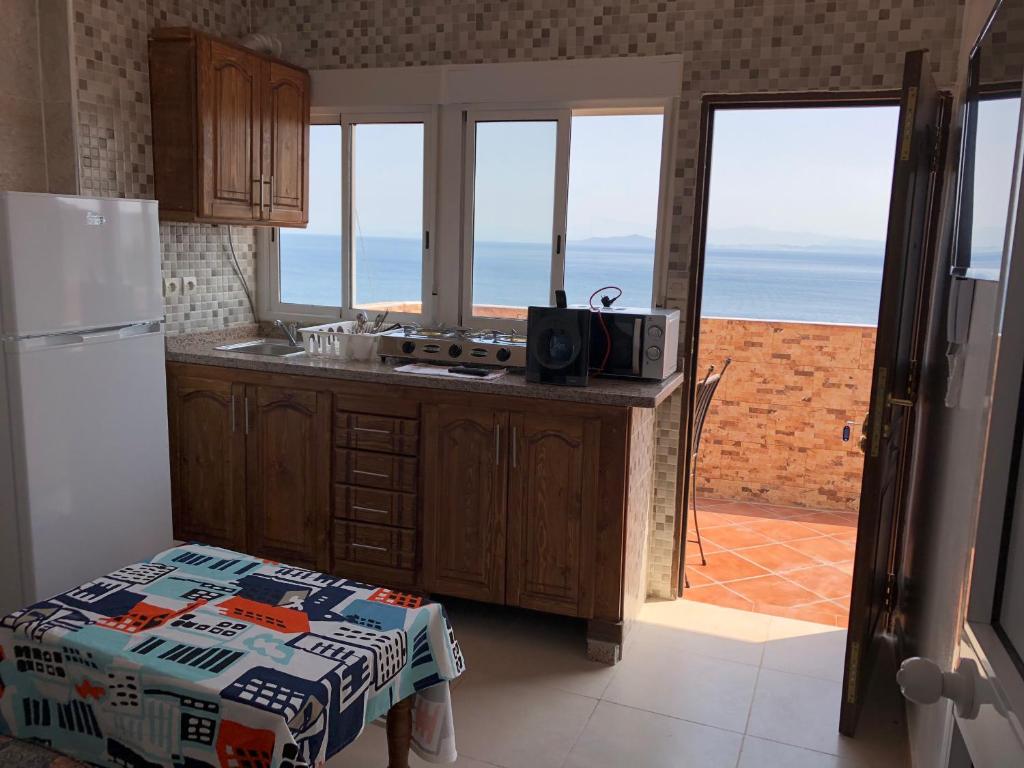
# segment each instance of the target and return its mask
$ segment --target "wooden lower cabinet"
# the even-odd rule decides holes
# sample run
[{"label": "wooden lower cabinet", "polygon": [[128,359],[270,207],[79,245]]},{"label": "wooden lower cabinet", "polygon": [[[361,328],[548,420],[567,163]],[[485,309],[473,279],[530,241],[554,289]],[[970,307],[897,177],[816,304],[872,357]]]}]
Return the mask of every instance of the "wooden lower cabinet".
[{"label": "wooden lower cabinet", "polygon": [[183,376],[169,379],[169,430],[171,450],[172,500],[174,536],[180,540],[202,542],[237,550],[246,550],[245,513],[245,436],[240,420],[245,388],[228,380]]},{"label": "wooden lower cabinet", "polygon": [[487,408],[445,404],[428,404],[423,406],[423,471],[424,475],[423,574],[426,589],[443,594],[503,604],[505,595],[505,570],[506,498],[508,413]]},{"label": "wooden lower cabinet", "polygon": [[634,415],[628,408],[366,384],[172,362],[168,367],[174,523],[176,537],[218,545],[376,585],[514,606],[588,619],[587,642],[598,658],[614,658],[645,597],[644,565],[650,481],[648,455],[653,434],[653,415]]},{"label": "wooden lower cabinet", "polygon": [[329,544],[324,535],[330,519],[330,449],[331,397],[329,393],[259,385],[246,388],[246,431],[249,551],[258,556],[324,570],[329,567]]},{"label": "wooden lower cabinet", "polygon": [[592,601],[594,517],[598,492],[600,423],[593,419],[513,412],[510,417],[510,456],[506,602],[511,605],[573,616],[591,616]]}]

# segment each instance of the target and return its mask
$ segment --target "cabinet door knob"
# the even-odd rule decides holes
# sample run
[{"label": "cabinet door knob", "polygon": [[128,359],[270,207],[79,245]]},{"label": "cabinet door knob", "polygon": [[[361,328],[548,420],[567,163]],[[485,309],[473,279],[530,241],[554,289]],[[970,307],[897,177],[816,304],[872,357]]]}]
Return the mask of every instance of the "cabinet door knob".
[{"label": "cabinet door knob", "polygon": [[919,704],[935,704],[942,698],[948,698],[954,703],[957,713],[961,718],[970,719],[977,717],[980,703],[977,694],[978,671],[975,663],[969,659],[962,659],[955,672],[944,672],[932,659],[921,657],[912,657],[903,662],[897,674],[897,681],[905,698]]}]

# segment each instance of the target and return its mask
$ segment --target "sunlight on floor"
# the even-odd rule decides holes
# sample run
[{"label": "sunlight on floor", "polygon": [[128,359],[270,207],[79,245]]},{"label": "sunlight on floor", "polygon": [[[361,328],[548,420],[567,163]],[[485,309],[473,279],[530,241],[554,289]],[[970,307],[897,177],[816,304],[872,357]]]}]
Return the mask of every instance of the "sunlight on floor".
[{"label": "sunlight on floor", "polygon": [[[447,607],[467,661],[467,671],[452,687],[461,768],[793,768],[895,768],[907,765],[902,706],[869,707],[858,740],[845,739],[837,731],[846,630],[819,624],[688,601],[648,603],[627,644],[622,663],[610,668],[585,659],[582,623],[573,620],[452,600]],[[384,728],[370,726],[357,742],[329,763],[329,768],[382,768],[387,764]],[[428,765],[414,757],[412,766]]]}]

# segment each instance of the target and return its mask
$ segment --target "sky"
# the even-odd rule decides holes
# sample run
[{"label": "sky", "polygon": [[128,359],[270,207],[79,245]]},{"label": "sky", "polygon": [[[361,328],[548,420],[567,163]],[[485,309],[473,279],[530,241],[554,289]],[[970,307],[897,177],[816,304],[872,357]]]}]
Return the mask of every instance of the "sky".
[{"label": "sky", "polygon": [[[898,116],[896,107],[831,108],[719,110],[715,116],[709,220],[709,245],[806,245],[838,240],[884,241]],[[655,236],[659,187],[662,115],[577,116],[572,119],[569,185],[568,240],[629,235]],[[551,237],[557,125],[552,121],[478,124],[475,211],[476,237],[486,241],[549,242]],[[419,237],[422,230],[423,131],[421,125],[357,125],[354,146],[357,236]],[[311,136],[310,233],[333,234],[340,232],[340,127],[314,125]]]},{"label": "sky", "polygon": [[898,117],[897,107],[838,107],[822,108],[717,110],[714,121],[708,230],[708,245],[743,243],[753,245],[794,244],[807,245],[817,240],[847,239],[885,241]]}]

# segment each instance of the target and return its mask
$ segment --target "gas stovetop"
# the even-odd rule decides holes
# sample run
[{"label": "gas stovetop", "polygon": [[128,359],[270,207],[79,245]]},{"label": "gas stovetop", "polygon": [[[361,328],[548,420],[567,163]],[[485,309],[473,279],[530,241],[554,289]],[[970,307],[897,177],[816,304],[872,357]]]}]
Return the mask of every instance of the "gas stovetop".
[{"label": "gas stovetop", "polygon": [[452,326],[442,326],[434,327],[410,324],[392,330],[381,335],[379,351],[382,356],[441,362],[443,363],[492,365],[508,367],[526,367],[526,336],[516,331],[505,331],[490,329],[474,329]]}]

